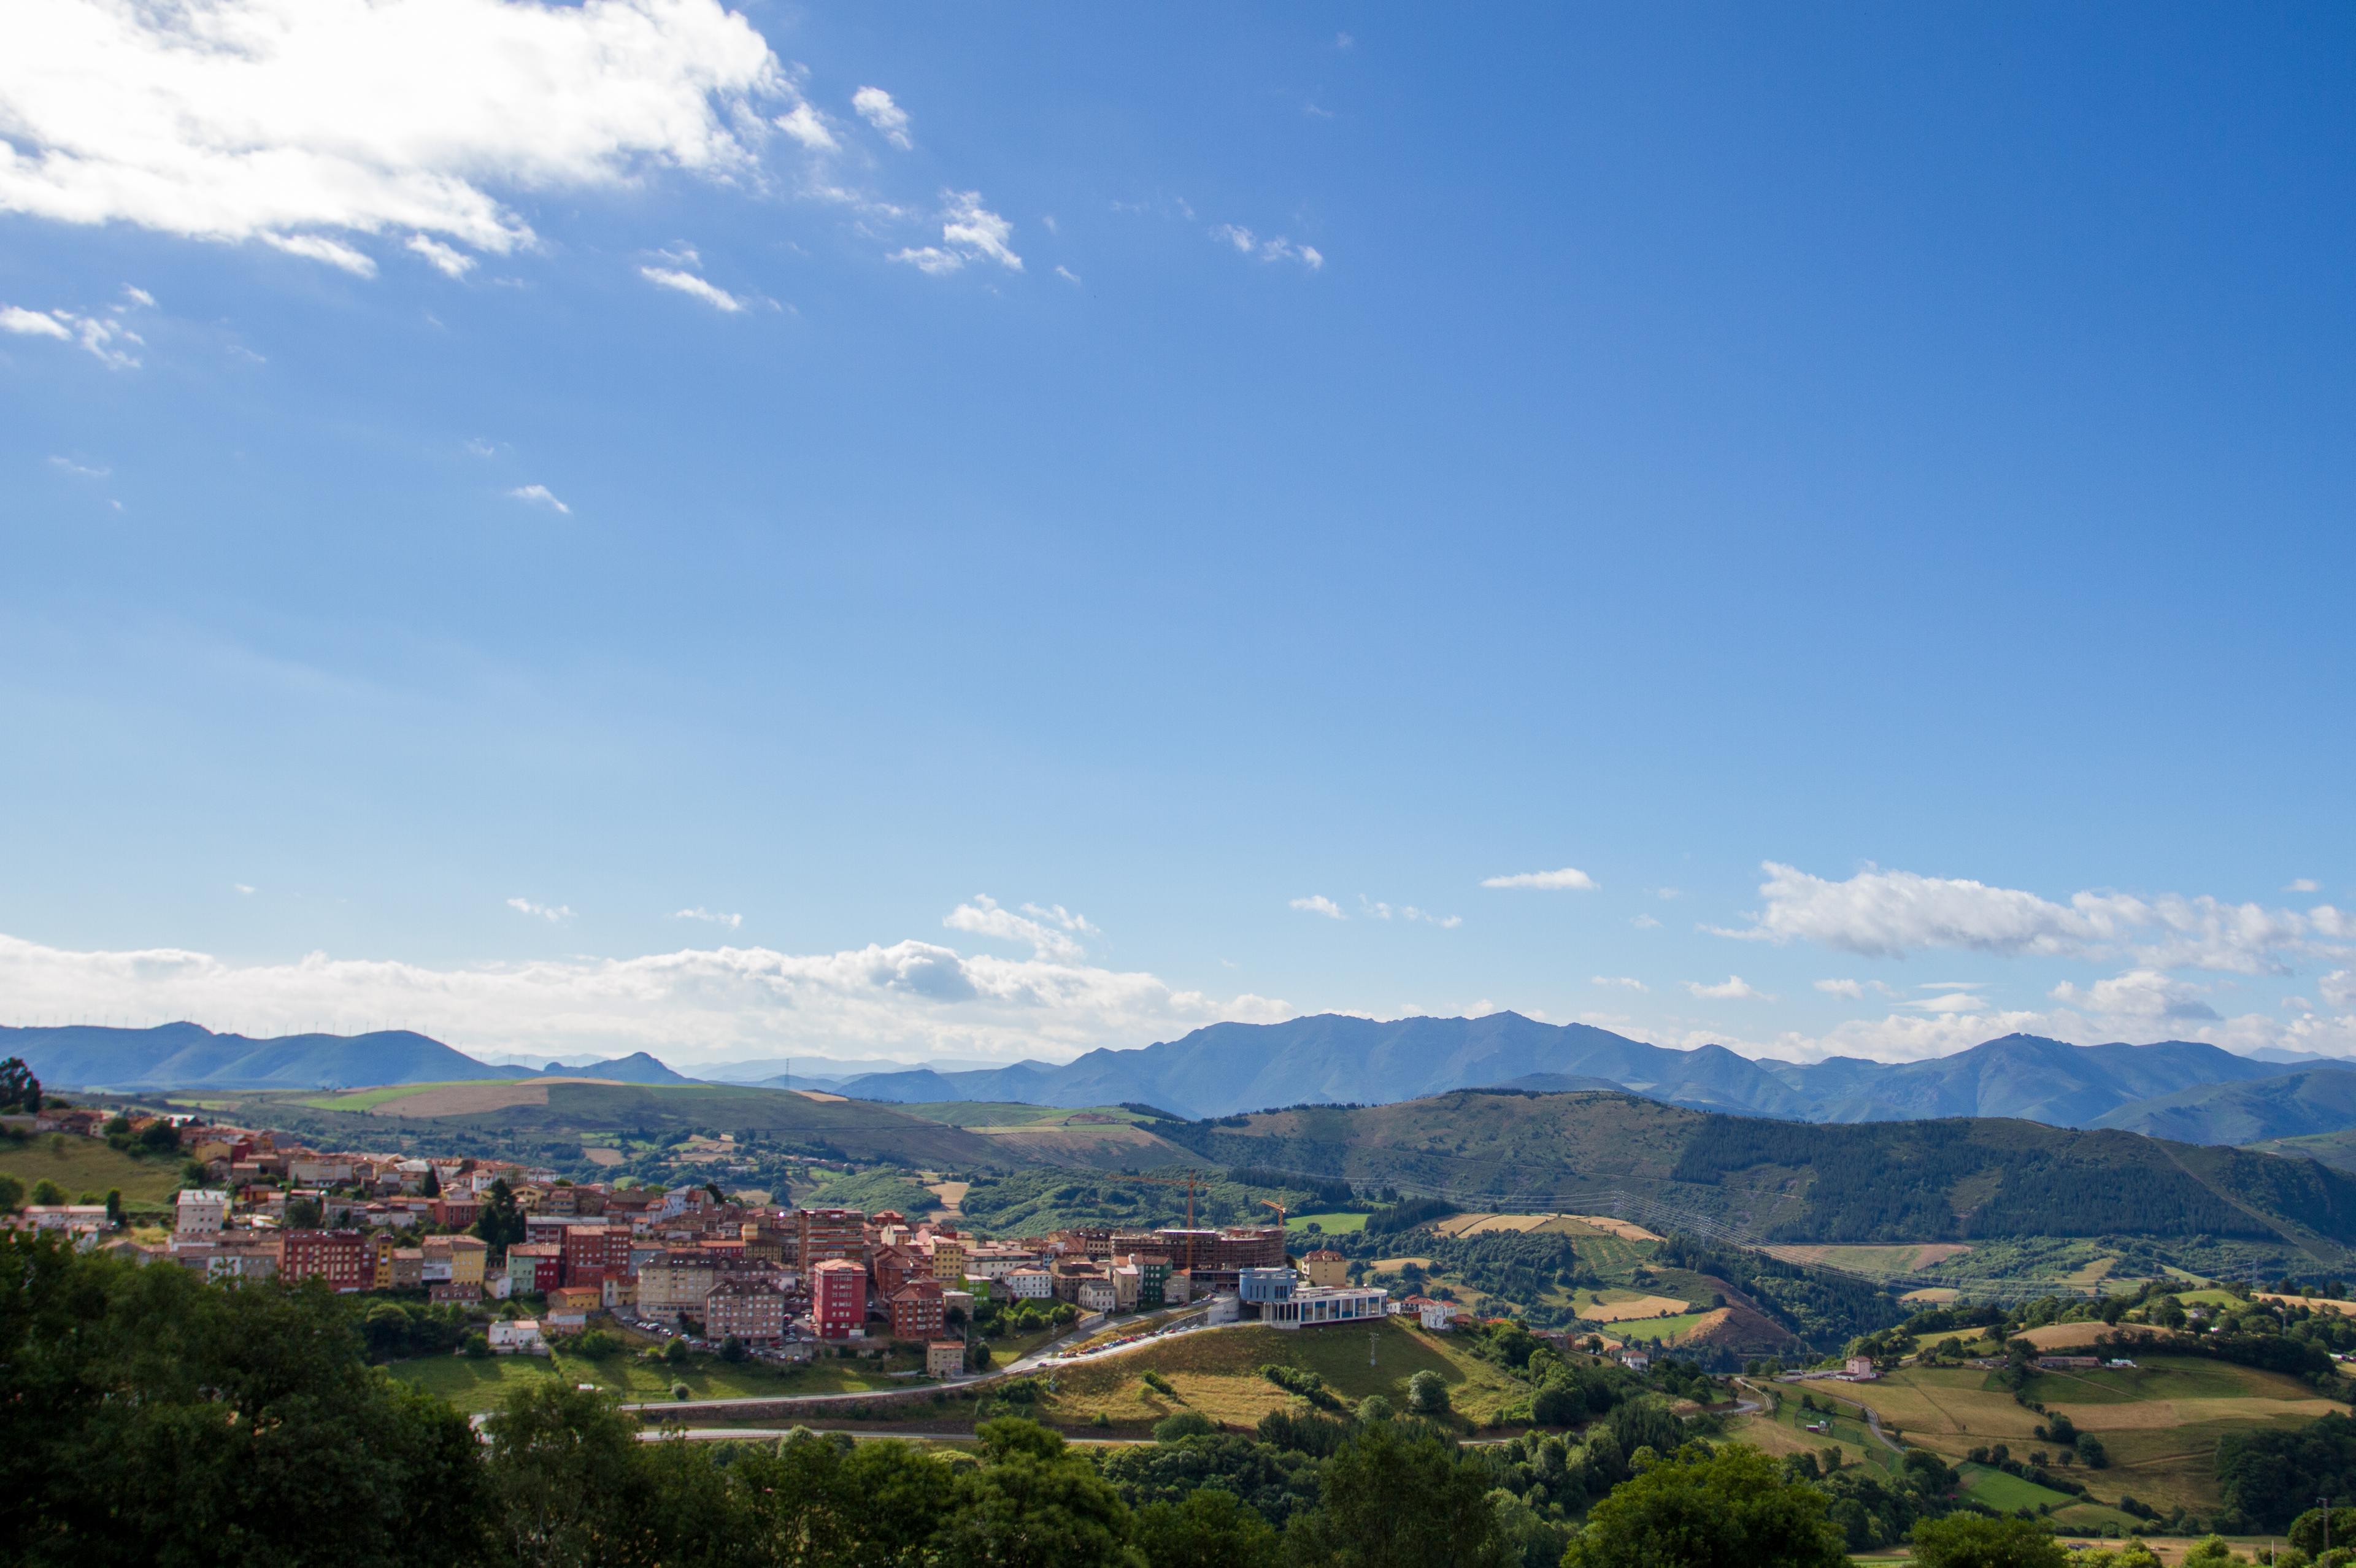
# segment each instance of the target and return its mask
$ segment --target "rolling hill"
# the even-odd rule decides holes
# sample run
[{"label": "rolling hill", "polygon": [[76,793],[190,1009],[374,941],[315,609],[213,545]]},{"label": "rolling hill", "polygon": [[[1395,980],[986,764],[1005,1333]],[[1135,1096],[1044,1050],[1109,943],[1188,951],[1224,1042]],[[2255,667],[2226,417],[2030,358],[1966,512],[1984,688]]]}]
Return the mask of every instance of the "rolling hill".
[{"label": "rolling hill", "polygon": [[1981,1118],[1830,1125],[1714,1115],[1616,1093],[1473,1090],[1371,1108],[1309,1107],[1162,1128],[1163,1135],[1216,1163],[1293,1171],[1442,1197],[1471,1209],[1603,1212],[1664,1205],[1670,1221],[1723,1231],[1757,1242],[1891,1244],[2024,1236],[2219,1238],[2298,1250],[2338,1262],[2356,1241],[2356,1178],[2311,1161],[2174,1144],[2115,1130],[2063,1130],[2024,1121]]},{"label": "rolling hill", "polygon": [[658,1139],[670,1134],[704,1131],[862,1161],[884,1161],[913,1168],[992,1169],[1029,1163],[1023,1154],[995,1140],[868,1102],[813,1098],[802,1093],[739,1085],[626,1083],[532,1076],[495,1082],[456,1082],[419,1086],[405,1094],[376,1091],[339,1095],[268,1094],[234,1105],[231,1115],[337,1147],[380,1147],[409,1135],[428,1134],[448,1147],[491,1151],[505,1144],[617,1135]]}]

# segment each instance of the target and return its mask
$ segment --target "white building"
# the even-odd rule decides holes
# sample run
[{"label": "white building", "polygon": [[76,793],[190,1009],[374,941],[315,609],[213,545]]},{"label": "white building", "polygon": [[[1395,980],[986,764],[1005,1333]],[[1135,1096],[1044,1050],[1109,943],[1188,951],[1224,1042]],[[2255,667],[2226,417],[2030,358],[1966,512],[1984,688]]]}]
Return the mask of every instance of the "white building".
[{"label": "white building", "polygon": [[492,1322],[487,1328],[488,1346],[495,1354],[528,1353],[546,1354],[547,1348],[539,1321],[525,1318]]},{"label": "white building", "polygon": [[1286,1298],[1260,1304],[1259,1319],[1274,1327],[1287,1329],[1336,1323],[1378,1321],[1387,1315],[1388,1295],[1385,1289],[1369,1286],[1317,1287],[1295,1288]]},{"label": "white building", "polygon": [[175,1232],[177,1236],[192,1237],[218,1233],[225,1228],[230,1208],[230,1195],[221,1190],[188,1189],[177,1192],[175,1202]]},{"label": "white building", "polygon": [[1111,1312],[1118,1307],[1118,1293],[1114,1282],[1108,1278],[1090,1277],[1080,1280],[1076,1292],[1076,1303],[1084,1312]]},{"label": "white building", "polygon": [[1025,1268],[1012,1271],[1004,1276],[1012,1298],[1018,1301],[1051,1299],[1054,1294],[1054,1276],[1045,1269]]}]

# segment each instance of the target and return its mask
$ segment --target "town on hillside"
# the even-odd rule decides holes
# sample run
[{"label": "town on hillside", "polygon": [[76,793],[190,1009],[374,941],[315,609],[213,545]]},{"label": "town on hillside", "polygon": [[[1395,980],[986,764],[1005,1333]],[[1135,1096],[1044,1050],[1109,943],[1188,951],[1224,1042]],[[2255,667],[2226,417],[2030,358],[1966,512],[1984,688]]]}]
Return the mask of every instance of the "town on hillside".
[{"label": "town on hillside", "polygon": [[983,1370],[989,1351],[971,1343],[971,1325],[990,1313],[1023,1313],[1045,1324],[1200,1304],[1209,1322],[1255,1320],[1285,1329],[1414,1314],[1423,1328],[1447,1328],[1462,1307],[1351,1281],[1345,1257],[1327,1248],[1290,1258],[1280,1226],[1072,1228],[1019,1240],[991,1240],[948,1221],[911,1221],[897,1211],[756,1205],[706,1183],[661,1188],[584,1182],[502,1161],[311,1148],[280,1133],[183,1117],[54,1107],[3,1119],[29,1132],[133,1140],[150,1150],[174,1147],[205,1180],[174,1194],[168,1237],[144,1241],[129,1233],[118,1204],[29,1202],[8,1221],[20,1228],[67,1232],[80,1248],[187,1269],[210,1281],[319,1280],[336,1293],[423,1292],[428,1302],[478,1311],[490,1354],[546,1354],[551,1340],[586,1332],[598,1314],[641,1331],[778,1363],[807,1361],[819,1353],[920,1349],[926,1374],[945,1379]]}]

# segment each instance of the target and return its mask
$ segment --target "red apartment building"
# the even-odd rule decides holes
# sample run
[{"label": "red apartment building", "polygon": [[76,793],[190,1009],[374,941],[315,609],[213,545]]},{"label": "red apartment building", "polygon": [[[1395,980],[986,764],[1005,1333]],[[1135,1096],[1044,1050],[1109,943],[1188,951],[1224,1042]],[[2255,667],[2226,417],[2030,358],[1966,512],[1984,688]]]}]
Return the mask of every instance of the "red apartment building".
[{"label": "red apartment building", "polygon": [[944,1329],[944,1288],[937,1281],[926,1277],[908,1280],[887,1298],[892,1335],[895,1339],[929,1341],[941,1336]]},{"label": "red apartment building", "polygon": [[812,1316],[819,1336],[823,1339],[842,1339],[862,1328],[866,1318],[867,1273],[862,1264],[840,1258],[822,1261],[810,1270]]},{"label": "red apartment building", "polygon": [[357,1230],[292,1230],[282,1232],[279,1268],[280,1277],[293,1282],[317,1276],[337,1291],[359,1291],[373,1285],[373,1261],[365,1237]]},{"label": "red apartment building", "polygon": [[563,1283],[568,1285],[602,1285],[606,1278],[625,1275],[629,1270],[631,1233],[628,1227],[600,1224],[573,1224],[563,1229],[562,1244]]}]

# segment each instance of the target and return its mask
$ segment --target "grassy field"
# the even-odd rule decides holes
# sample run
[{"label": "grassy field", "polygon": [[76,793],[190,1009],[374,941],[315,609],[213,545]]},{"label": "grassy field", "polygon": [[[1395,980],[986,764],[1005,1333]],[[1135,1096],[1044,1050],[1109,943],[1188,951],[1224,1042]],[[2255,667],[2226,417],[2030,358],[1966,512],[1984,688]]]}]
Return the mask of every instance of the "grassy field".
[{"label": "grassy field", "polygon": [[[1404,1406],[1407,1381],[1416,1371],[1433,1371],[1448,1383],[1453,1407],[1475,1422],[1488,1419],[1526,1390],[1503,1371],[1463,1351],[1443,1336],[1426,1334],[1392,1317],[1375,1328],[1341,1325],[1289,1331],[1255,1325],[1179,1335],[1127,1355],[1054,1371],[1055,1391],[1043,1412],[1064,1424],[1087,1421],[1101,1412],[1117,1427],[1141,1428],[1182,1408],[1194,1409],[1222,1425],[1248,1429],[1267,1413],[1294,1404],[1294,1398],[1259,1374],[1261,1365],[1280,1364],[1314,1371],[1347,1403],[1378,1392]],[[1162,1374],[1178,1391],[1175,1401],[1149,1388],[1140,1380],[1148,1370]],[[1373,1365],[1369,1365],[1370,1334],[1375,1337]]]},{"label": "grassy field", "polygon": [[17,1177],[28,1189],[44,1178],[58,1182],[71,1202],[86,1191],[102,1196],[110,1189],[120,1189],[128,1205],[166,1203],[178,1188],[181,1162],[177,1157],[139,1158],[115,1150],[102,1140],[66,1134],[36,1134],[22,1141],[0,1140],[0,1171]]},{"label": "grassy field", "polygon": [[[1772,1397],[1772,1407],[1768,1414],[1739,1418],[1730,1424],[1733,1435],[1776,1456],[1798,1453],[1820,1454],[1827,1446],[1839,1448],[1844,1464],[1863,1464],[1884,1469],[1896,1460],[1890,1449],[1875,1441],[1865,1424],[1851,1408],[1836,1406],[1831,1412],[1804,1410],[1799,1403],[1800,1392],[1790,1385],[1760,1384]],[[1809,1423],[1824,1424],[1827,1429],[1821,1433],[1806,1430]]]},{"label": "grassy field", "polygon": [[[2123,1492],[2163,1509],[2179,1503],[2199,1511],[2215,1506],[2213,1456],[2217,1439],[2227,1432],[2259,1425],[2297,1425],[2341,1406],[2287,1377],[2199,1359],[2145,1355],[2136,1370],[2047,1372],[2032,1383],[2030,1394],[2102,1440],[2112,1460],[2106,1470],[2072,1472],[2102,1504],[2113,1503]],[[2023,1458],[2046,1445],[2033,1433],[2043,1418],[2018,1403],[1994,1373],[1967,1368],[1902,1369],[1871,1384],[1844,1391],[1866,1401],[1906,1438],[1956,1464],[1971,1447],[2002,1443]]]},{"label": "grassy field", "polygon": [[395,1362],[386,1369],[395,1376],[440,1395],[461,1410],[472,1413],[496,1408],[511,1388],[550,1377],[616,1392],[631,1402],[669,1399],[673,1383],[686,1383],[692,1398],[781,1397],[896,1388],[906,1382],[884,1374],[914,1365],[906,1356],[885,1362],[823,1359],[800,1368],[776,1369],[753,1363],[731,1364],[701,1356],[683,1369],[646,1362],[626,1352],[594,1360],[561,1353],[549,1357],[518,1356],[478,1359],[447,1355]]},{"label": "grassy field", "polygon": [[1700,1326],[1708,1314],[1689,1312],[1668,1317],[1622,1321],[1609,1325],[1607,1332],[1613,1338],[1634,1343],[1657,1344],[1671,1341]]},{"label": "grassy field", "polygon": [[948,1102],[899,1104],[894,1109],[928,1120],[975,1130],[993,1130],[1058,1125],[1151,1125],[1156,1120],[1115,1105],[1072,1108],[1012,1103]]},{"label": "grassy field", "polygon": [[1290,1215],[1287,1220],[1288,1231],[1304,1231],[1313,1223],[1320,1232],[1330,1234],[1359,1232],[1364,1230],[1368,1215],[1363,1212],[1319,1212]]},{"label": "grassy field", "polygon": [[1965,1495],[1997,1511],[2008,1513],[2022,1508],[2036,1509],[2046,1507],[2060,1509],[2076,1501],[2071,1496],[1986,1466],[1967,1464],[1960,1467]]},{"label": "grassy field", "polygon": [[387,1102],[431,1091],[451,1089],[481,1084],[492,1084],[513,1081],[470,1080],[444,1083],[401,1084],[318,1094],[296,1099],[296,1104],[321,1110],[361,1112],[371,1110]]}]

